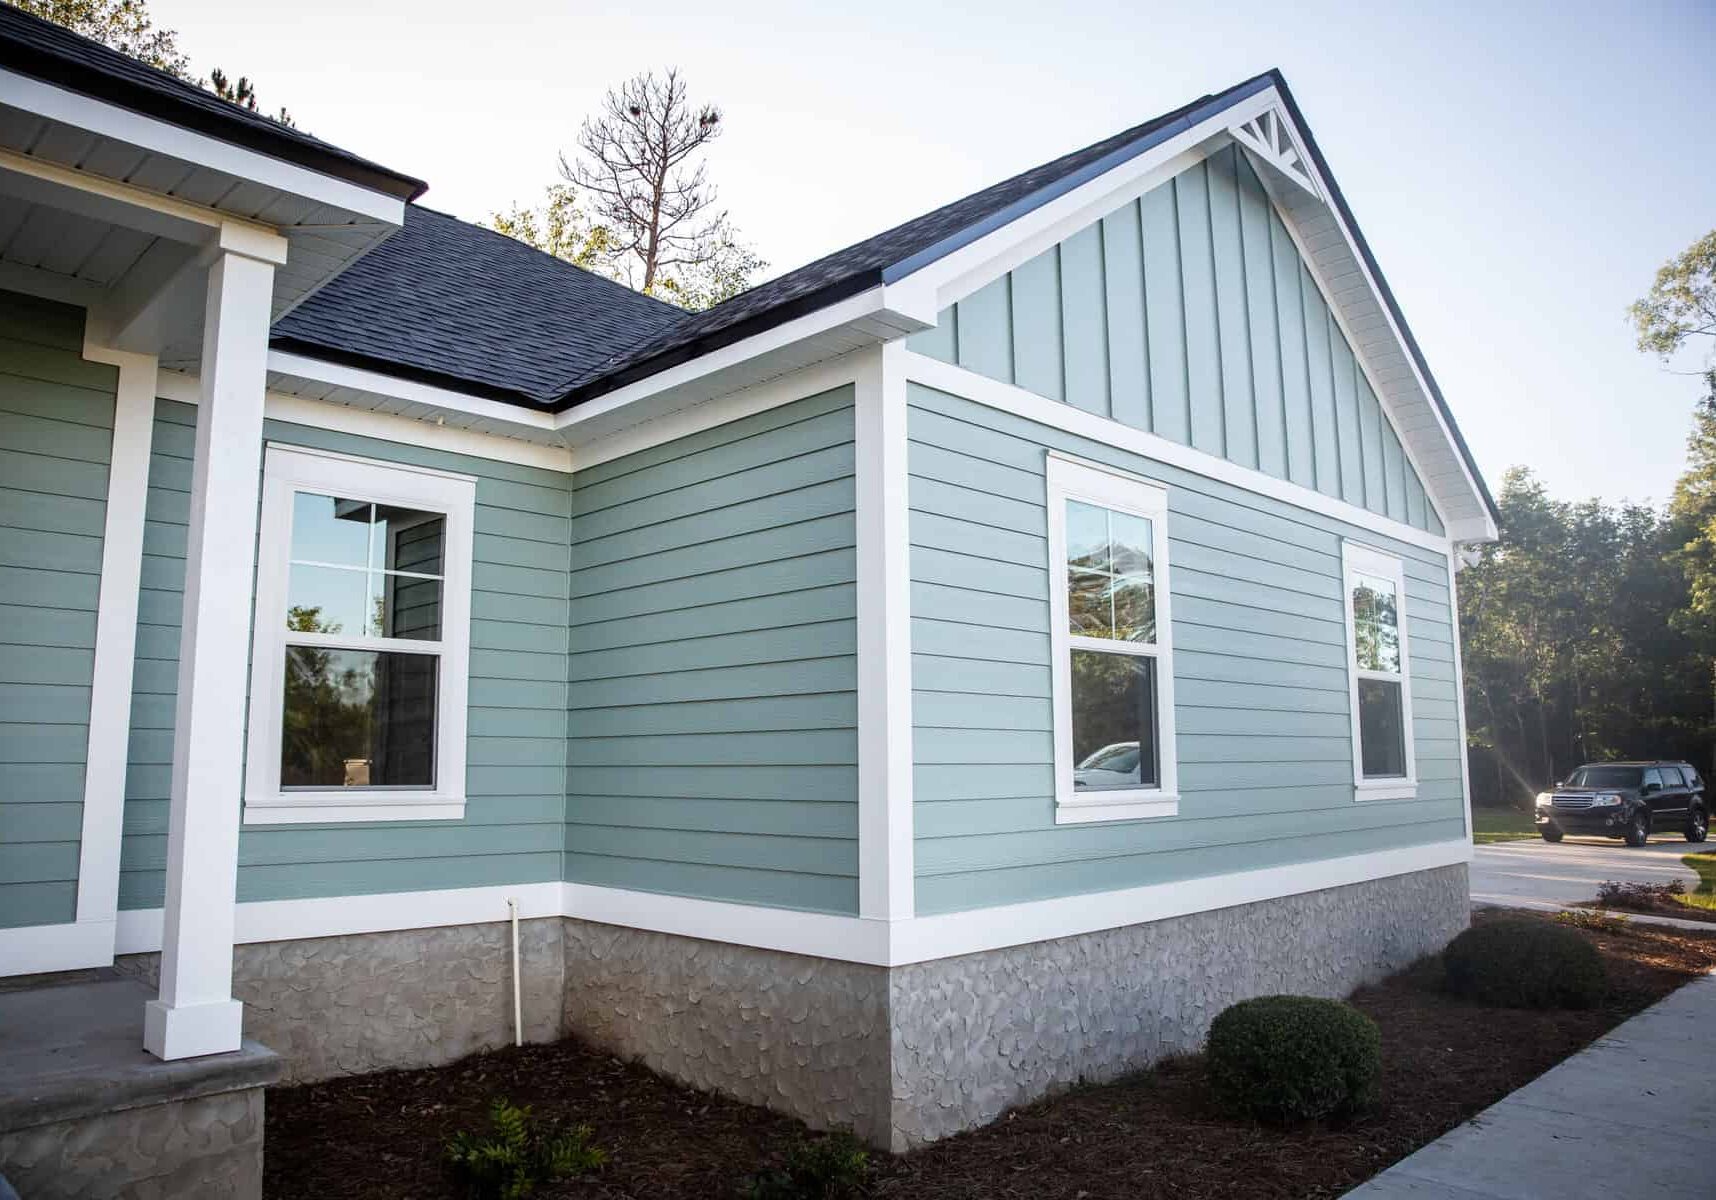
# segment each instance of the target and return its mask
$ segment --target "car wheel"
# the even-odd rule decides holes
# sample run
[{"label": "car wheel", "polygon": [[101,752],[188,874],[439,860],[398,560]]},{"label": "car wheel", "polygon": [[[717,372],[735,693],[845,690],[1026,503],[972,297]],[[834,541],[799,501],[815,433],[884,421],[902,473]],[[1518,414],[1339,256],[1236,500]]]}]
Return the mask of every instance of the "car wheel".
[{"label": "car wheel", "polygon": [[1641,847],[1647,844],[1649,836],[1649,818],[1642,810],[1633,814],[1626,828],[1624,836],[1626,844],[1631,847]]},{"label": "car wheel", "polygon": [[1552,824],[1546,824],[1540,828],[1540,835],[1544,841],[1552,844],[1561,842],[1564,836],[1564,832],[1559,827]]},{"label": "car wheel", "polygon": [[1706,840],[1708,832],[1708,816],[1704,808],[1700,805],[1695,804],[1690,809],[1686,826],[1683,832],[1686,841],[1694,843],[1701,843]]}]

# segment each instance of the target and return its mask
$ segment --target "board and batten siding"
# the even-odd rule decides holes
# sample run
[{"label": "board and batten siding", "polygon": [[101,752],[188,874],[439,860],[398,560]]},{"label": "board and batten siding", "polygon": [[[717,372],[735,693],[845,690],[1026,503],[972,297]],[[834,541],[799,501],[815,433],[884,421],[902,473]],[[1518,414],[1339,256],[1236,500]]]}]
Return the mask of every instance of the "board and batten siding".
[{"label": "board and batten siding", "polygon": [[1438,516],[1318,286],[1245,155],[1230,145],[941,312],[936,327],[908,340],[911,349],[1329,495],[1432,533],[1443,532]]},{"label": "board and batten siding", "polygon": [[117,373],[115,368],[82,360],[83,311],[9,293],[0,293],[0,928],[65,923],[75,919],[90,697]]},{"label": "board and batten siding", "polygon": [[[913,383],[908,386],[917,908],[927,914],[1153,884],[1465,837],[1447,560],[1432,551]],[[1045,463],[1050,448],[1109,465],[1167,486],[1180,805],[1174,817],[1101,824],[1054,824],[1047,525]],[[1344,537],[1396,554],[1404,561],[1415,745],[1420,783],[1415,801],[1354,801],[1341,554]]]},{"label": "board and batten siding", "polygon": [[[559,880],[564,803],[570,477],[562,473],[268,420],[264,434],[269,441],[476,476],[466,811],[462,820],[245,827],[240,838],[238,900],[250,901],[411,891]],[[157,404],[144,549],[120,891],[122,909],[157,908],[163,899],[178,647],[195,418],[194,407],[162,399]]]},{"label": "board and batten siding", "polygon": [[857,904],[857,775],[853,393],[847,386],[578,471],[573,480],[570,696],[566,862],[569,881],[756,904],[853,914]]}]

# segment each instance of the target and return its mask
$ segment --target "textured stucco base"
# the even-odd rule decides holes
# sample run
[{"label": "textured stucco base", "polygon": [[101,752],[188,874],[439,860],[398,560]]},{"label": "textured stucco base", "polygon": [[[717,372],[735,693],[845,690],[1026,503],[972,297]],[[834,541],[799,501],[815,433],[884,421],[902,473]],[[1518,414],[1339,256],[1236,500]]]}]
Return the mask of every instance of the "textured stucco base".
[{"label": "textured stucco base", "polygon": [[[234,996],[244,1002],[244,1033],[279,1053],[285,1065],[284,1082],[297,1083],[385,1069],[439,1065],[513,1041],[510,924],[492,923],[240,945],[234,948]],[[561,920],[552,918],[521,921],[520,945],[523,1021],[526,1041],[551,1041],[562,1035]],[[158,954],[121,957],[117,968],[156,984]]]},{"label": "textured stucco base", "polygon": [[0,1159],[6,1179],[24,1200],[157,1200],[259,1200],[262,1194],[264,1090],[255,1088],[110,1112],[0,1133]]},{"label": "textured stucco base", "polygon": [[565,951],[567,1030],[685,1082],[767,1106],[821,1127],[845,1126],[874,1144],[902,1150],[987,1123],[1006,1110],[1081,1081],[1108,1080],[1172,1054],[1199,1049],[1213,1016],[1237,1000],[1278,991],[1339,997],[1442,948],[1470,919],[1466,866],[1458,865],[1051,941],[884,969],[568,920]]},{"label": "textured stucco base", "polygon": [[[1200,1045],[1215,1014],[1240,999],[1278,991],[1338,997],[1442,948],[1470,919],[1466,866],[1459,864],[1316,892],[890,969],[568,919],[526,921],[521,939],[526,1037],[538,1042],[571,1033],[687,1084],[779,1110],[820,1128],[845,1127],[879,1146],[902,1150],[987,1123],[1006,1110],[1079,1082],[1107,1080]],[[289,1083],[382,1069],[442,1064],[512,1040],[509,926],[497,923],[247,945],[235,949],[235,994],[245,1002],[245,1033],[280,1053]],[[147,979],[156,956],[134,956],[122,965]]]}]

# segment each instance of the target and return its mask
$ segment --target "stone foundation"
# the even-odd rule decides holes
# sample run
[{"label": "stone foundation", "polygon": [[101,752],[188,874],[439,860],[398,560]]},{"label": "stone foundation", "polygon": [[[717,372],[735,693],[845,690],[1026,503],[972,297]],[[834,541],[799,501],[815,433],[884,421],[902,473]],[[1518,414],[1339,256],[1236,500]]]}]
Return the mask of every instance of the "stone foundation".
[{"label": "stone foundation", "polygon": [[[902,1150],[989,1122],[1008,1109],[1082,1081],[1104,1081],[1200,1046],[1213,1016],[1240,999],[1276,991],[1339,997],[1439,949],[1469,921],[1466,866],[1459,864],[1317,892],[889,969],[568,919],[526,921],[521,936],[526,1033],[535,1042],[571,1033],[682,1082],[790,1114],[818,1128],[846,1127],[876,1145]],[[386,1068],[437,1065],[512,1041],[509,929],[505,922],[242,946],[235,950],[235,994],[245,1002],[245,1034],[278,1050],[294,1083]],[[155,956],[132,956],[126,967],[147,978]]]}]

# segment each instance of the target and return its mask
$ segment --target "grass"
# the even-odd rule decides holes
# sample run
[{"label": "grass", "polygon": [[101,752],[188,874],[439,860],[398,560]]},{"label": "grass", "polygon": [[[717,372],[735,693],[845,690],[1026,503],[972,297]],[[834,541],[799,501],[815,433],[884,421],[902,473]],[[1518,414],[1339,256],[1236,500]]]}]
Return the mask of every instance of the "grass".
[{"label": "grass", "polygon": [[1511,807],[1497,806],[1473,807],[1473,839],[1475,844],[1488,844],[1497,842],[1535,838],[1538,834],[1531,815]]},{"label": "grass", "polygon": [[1684,855],[1681,861],[1699,875],[1700,883],[1694,891],[1676,896],[1676,901],[1688,907],[1716,912],[1716,852],[1698,852]]}]

